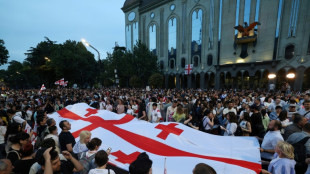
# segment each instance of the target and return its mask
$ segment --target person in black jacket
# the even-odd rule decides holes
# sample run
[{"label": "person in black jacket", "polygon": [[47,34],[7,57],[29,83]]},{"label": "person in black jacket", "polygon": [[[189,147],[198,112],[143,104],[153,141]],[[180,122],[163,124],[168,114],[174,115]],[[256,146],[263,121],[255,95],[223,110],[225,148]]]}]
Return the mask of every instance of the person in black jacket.
[{"label": "person in black jacket", "polygon": [[262,116],[260,112],[259,113],[259,108],[256,106],[251,106],[251,109],[253,113],[251,117],[251,123],[252,133],[249,135],[253,136],[257,136],[258,137],[263,138],[265,133],[263,124],[262,123]]}]

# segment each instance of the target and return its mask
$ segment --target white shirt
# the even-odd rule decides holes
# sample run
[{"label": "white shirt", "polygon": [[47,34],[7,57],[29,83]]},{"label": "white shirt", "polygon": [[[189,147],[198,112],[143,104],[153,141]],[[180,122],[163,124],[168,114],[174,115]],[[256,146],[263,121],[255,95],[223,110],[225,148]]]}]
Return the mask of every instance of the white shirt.
[{"label": "white shirt", "polygon": [[52,138],[55,142],[56,146],[56,151],[59,152],[60,152],[59,137],[55,135],[51,134],[48,134],[44,139]]},{"label": "white shirt", "polygon": [[156,108],[154,111],[152,108],[151,117],[151,121],[152,123],[156,123],[158,119],[159,117],[159,119],[162,118],[161,115],[160,110]]},{"label": "white shirt", "polygon": [[226,108],[223,110],[223,115],[225,115],[230,112],[235,112],[233,113],[237,114],[237,112],[235,108],[230,108],[232,109]]},{"label": "white shirt", "polygon": [[175,111],[176,113],[176,108],[178,107],[172,108],[174,107],[170,106],[167,108],[166,119],[167,122],[170,115],[171,119],[174,113]]},{"label": "white shirt", "polygon": [[[268,150],[274,150],[276,146],[279,141],[283,141],[284,140],[279,130],[277,131],[271,131],[267,132],[265,136],[264,137],[261,147],[262,148]],[[273,155],[272,153],[262,152],[261,155],[262,158],[268,159],[272,159]]]},{"label": "white shirt", "polygon": [[134,113],[132,109],[127,109],[127,114],[132,115],[134,115]]},{"label": "white shirt", "polygon": [[21,118],[21,114],[20,116],[18,111],[12,118],[12,122],[13,120],[17,123],[22,124],[24,121],[25,123],[25,120]]},{"label": "white shirt", "polygon": [[[108,169],[99,169],[95,168],[97,169],[91,169],[89,172],[89,174],[108,174],[109,173]],[[109,169],[110,170],[110,174],[115,174],[115,172],[113,170]]]}]

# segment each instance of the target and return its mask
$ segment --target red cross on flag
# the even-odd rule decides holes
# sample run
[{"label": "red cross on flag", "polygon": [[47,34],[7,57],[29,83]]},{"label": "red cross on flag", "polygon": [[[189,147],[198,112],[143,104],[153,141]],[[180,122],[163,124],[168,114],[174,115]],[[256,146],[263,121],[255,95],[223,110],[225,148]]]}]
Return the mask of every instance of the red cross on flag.
[{"label": "red cross on flag", "polygon": [[43,83],[40,89],[40,91],[46,90],[46,88],[44,84]]},{"label": "red cross on flag", "polygon": [[63,78],[59,80],[59,84],[60,86],[64,86],[65,80],[64,82],[64,78]]},{"label": "red cross on flag", "polygon": [[71,132],[76,139],[79,140],[79,133],[83,130],[88,130],[92,132],[92,138],[97,137],[103,141],[101,148],[106,150],[108,147],[112,147],[112,152],[109,157],[109,163],[127,171],[130,163],[135,160],[140,153],[147,152],[153,162],[152,169],[155,174],[165,172],[171,174],[190,174],[197,163],[205,163],[213,167],[218,173],[225,174],[237,173],[240,174],[250,174],[259,173],[261,169],[260,160],[259,144],[256,138],[252,137],[237,137],[217,136],[198,131],[179,123],[163,122],[158,124],[139,120],[130,115],[120,114],[121,115],[104,110],[96,110],[84,103],[70,105],[63,109],[48,116],[55,119],[58,124],[62,120],[68,120],[71,124]]},{"label": "red cross on flag", "polygon": [[193,64],[187,64],[189,65],[185,65],[185,75],[188,75],[192,73],[193,68]]},{"label": "red cross on flag", "polygon": [[60,81],[59,80],[54,83],[55,85],[59,85]]}]

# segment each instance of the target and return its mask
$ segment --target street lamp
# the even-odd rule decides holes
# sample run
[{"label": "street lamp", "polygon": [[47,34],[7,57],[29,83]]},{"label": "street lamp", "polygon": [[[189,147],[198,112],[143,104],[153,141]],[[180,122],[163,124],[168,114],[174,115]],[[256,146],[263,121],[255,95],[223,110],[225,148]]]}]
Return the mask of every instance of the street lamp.
[{"label": "street lamp", "polygon": [[268,79],[273,79],[277,76],[274,74],[269,74],[268,77]]},{"label": "street lamp", "polygon": [[289,75],[288,73],[286,77],[290,79],[291,79],[295,78],[295,73],[289,73]]},{"label": "street lamp", "polygon": [[99,51],[95,48],[89,43],[84,39],[81,39],[82,43],[86,45],[88,47],[90,47],[95,50],[98,54],[98,59],[99,73],[100,71],[100,55]]}]

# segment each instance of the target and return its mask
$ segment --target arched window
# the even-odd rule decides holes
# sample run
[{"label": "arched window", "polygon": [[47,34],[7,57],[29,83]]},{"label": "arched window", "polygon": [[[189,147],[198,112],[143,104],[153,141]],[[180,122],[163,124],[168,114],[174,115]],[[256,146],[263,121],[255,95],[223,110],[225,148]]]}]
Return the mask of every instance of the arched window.
[{"label": "arched window", "polygon": [[207,60],[207,65],[210,66],[212,65],[213,61],[213,57],[210,53],[210,55],[208,55]]},{"label": "arched window", "polygon": [[181,61],[181,67],[184,68],[185,68],[185,63],[186,65],[185,58],[182,58]]},{"label": "arched window", "polygon": [[202,23],[203,13],[201,9],[197,9],[199,10],[195,10],[192,14],[192,39],[191,44],[192,48],[192,52],[197,52],[201,50],[202,38]]},{"label": "arched window", "polygon": [[133,46],[135,46],[136,45],[138,40],[139,40],[139,34],[138,27],[139,29],[138,24],[138,22],[134,22],[132,25],[133,29]]},{"label": "arched window", "polygon": [[177,20],[174,16],[174,18],[171,18],[168,23],[168,53],[169,57],[173,57],[176,58],[176,53],[177,37]]},{"label": "arched window", "polygon": [[174,69],[175,63],[173,59],[171,59],[170,62],[170,68],[173,69]]},{"label": "arched window", "polygon": [[149,47],[150,51],[154,53],[155,55],[156,53],[156,25],[154,24],[150,26],[149,29]]},{"label": "arched window", "polygon": [[286,59],[290,59],[294,57],[294,52],[295,46],[291,44],[287,46],[286,45],[285,52],[285,57]]},{"label": "arched window", "polygon": [[194,56],[194,67],[197,67],[199,62],[199,60],[198,56]]},{"label": "arched window", "polygon": [[127,25],[126,28],[126,46],[127,50],[131,51],[132,47],[131,40],[131,25]]}]

